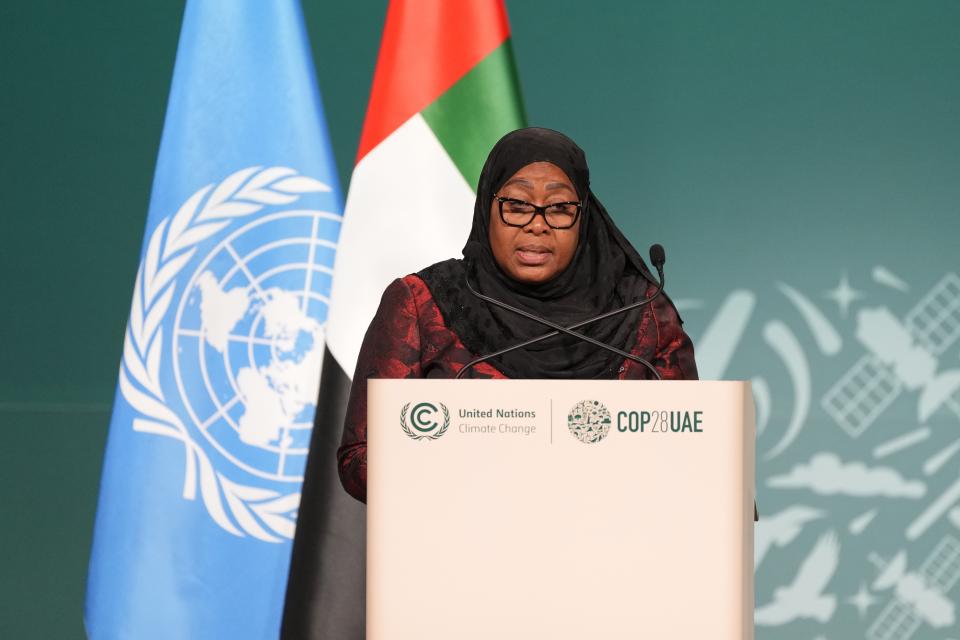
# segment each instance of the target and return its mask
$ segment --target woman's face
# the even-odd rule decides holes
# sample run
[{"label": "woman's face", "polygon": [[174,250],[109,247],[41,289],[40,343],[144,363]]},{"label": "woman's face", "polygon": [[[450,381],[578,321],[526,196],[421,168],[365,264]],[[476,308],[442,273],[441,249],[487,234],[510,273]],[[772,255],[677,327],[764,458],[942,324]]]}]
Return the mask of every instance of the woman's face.
[{"label": "woman's face", "polygon": [[578,215],[575,225],[568,229],[554,229],[547,225],[543,215],[535,215],[532,221],[522,227],[511,226],[504,223],[500,216],[497,196],[521,200],[541,207],[555,203],[578,201],[576,190],[567,175],[554,164],[547,162],[536,162],[523,167],[507,180],[494,196],[490,211],[489,239],[494,257],[498,264],[509,276],[518,281],[533,283],[545,282],[560,274],[571,262],[577,246],[581,221]]}]

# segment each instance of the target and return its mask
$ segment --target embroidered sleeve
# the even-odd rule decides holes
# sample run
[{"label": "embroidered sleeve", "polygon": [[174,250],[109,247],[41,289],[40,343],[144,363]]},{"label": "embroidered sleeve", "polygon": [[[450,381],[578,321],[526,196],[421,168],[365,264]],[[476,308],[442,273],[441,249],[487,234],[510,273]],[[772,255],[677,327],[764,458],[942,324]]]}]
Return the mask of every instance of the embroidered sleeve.
[{"label": "embroidered sleeve", "polygon": [[683,329],[681,321],[672,303],[662,295],[653,302],[653,320],[656,326],[657,344],[652,363],[664,380],[698,380],[698,374],[694,356],[693,343]]},{"label": "embroidered sleeve", "polygon": [[420,339],[417,310],[413,295],[404,280],[396,279],[388,286],[383,295],[379,307],[364,336],[351,386],[341,441],[337,457],[341,483],[349,494],[362,502],[366,502],[367,458],[367,379],[372,378],[422,378],[420,359]]}]

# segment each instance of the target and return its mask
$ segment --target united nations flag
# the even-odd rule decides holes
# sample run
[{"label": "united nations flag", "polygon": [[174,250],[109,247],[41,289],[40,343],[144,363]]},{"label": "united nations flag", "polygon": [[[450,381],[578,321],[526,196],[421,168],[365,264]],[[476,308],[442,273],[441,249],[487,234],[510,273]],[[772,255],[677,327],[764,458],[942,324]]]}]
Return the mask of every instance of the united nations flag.
[{"label": "united nations flag", "polygon": [[90,638],[262,638],[278,636],[290,554],[324,351],[324,330],[341,214],[341,198],[298,0],[263,2],[189,0],[186,8],[125,341],[104,466],[84,616]]}]

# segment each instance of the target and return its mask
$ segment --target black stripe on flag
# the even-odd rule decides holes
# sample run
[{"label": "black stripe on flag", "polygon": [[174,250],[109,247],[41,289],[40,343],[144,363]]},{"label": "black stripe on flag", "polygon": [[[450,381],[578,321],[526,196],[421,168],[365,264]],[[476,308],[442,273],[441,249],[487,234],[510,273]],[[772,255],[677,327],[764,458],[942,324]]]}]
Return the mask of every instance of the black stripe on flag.
[{"label": "black stripe on flag", "polygon": [[342,487],[338,476],[336,454],[340,441],[351,381],[331,352],[325,349],[317,407],[305,471],[285,601],[281,638],[285,640],[363,640],[365,633],[365,528],[366,506],[349,495]]}]

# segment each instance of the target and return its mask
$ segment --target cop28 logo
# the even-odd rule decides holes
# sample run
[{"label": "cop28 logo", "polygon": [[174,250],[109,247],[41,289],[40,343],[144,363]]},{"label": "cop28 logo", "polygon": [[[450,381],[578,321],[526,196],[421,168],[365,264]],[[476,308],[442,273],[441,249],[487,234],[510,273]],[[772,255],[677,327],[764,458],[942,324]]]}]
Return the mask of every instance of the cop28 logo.
[{"label": "cop28 logo", "polygon": [[411,438],[415,440],[421,440],[425,439],[434,440],[442,436],[448,430],[450,419],[448,408],[442,403],[438,403],[440,407],[428,402],[419,402],[410,409],[411,403],[405,404],[401,410],[400,421],[403,431]]},{"label": "cop28 logo", "polygon": [[574,405],[568,415],[568,427],[572,435],[580,441],[588,444],[598,442],[604,439],[610,431],[611,423],[611,416],[609,411],[601,402],[594,400],[584,400]]}]

